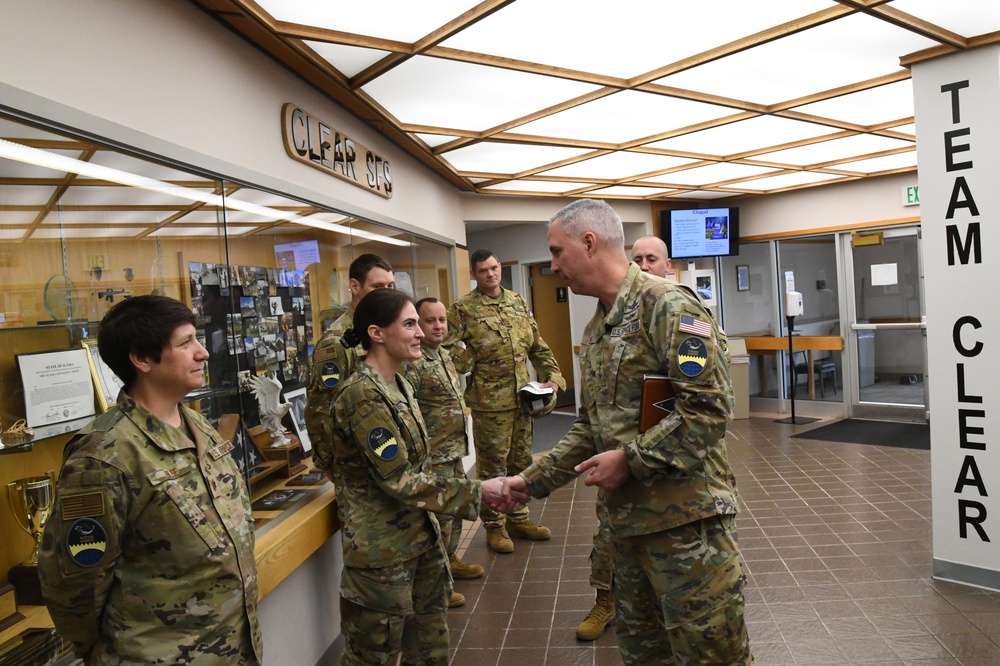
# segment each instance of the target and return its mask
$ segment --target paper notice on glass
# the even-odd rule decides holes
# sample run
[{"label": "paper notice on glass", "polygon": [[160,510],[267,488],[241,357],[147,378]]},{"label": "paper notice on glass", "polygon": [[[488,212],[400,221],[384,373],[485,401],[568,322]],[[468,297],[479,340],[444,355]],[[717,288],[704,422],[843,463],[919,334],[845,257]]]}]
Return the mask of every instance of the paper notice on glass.
[{"label": "paper notice on glass", "polygon": [[87,349],[77,349],[16,355],[24,390],[25,418],[29,427],[43,426],[95,415],[95,401],[94,386],[89,366]]},{"label": "paper notice on glass", "polygon": [[541,382],[533,381],[518,389],[519,391],[533,395],[540,396],[548,395],[553,393],[553,389],[550,387],[544,387]]},{"label": "paper notice on glass", "polygon": [[872,286],[889,286],[898,284],[897,269],[897,263],[888,263],[886,264],[873,264],[871,267],[871,282]]}]

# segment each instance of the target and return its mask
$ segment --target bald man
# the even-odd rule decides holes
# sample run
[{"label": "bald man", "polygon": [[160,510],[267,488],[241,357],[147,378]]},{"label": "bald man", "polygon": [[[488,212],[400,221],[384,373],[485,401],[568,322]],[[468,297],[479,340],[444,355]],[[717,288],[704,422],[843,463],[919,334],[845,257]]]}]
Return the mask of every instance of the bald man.
[{"label": "bald man", "polygon": [[[612,588],[613,568],[610,543],[611,537],[609,526],[602,519],[595,533],[590,557],[591,567],[590,584],[596,591],[596,598],[594,606],[577,628],[576,633],[578,640],[591,641],[601,636],[614,617],[614,602]],[[642,271],[663,278],[671,265],[665,241],[652,235],[639,238],[633,245],[631,253],[632,261],[637,264]],[[598,516],[604,515],[598,507]]]},{"label": "bald man", "polygon": [[671,266],[671,262],[666,244],[661,238],[654,236],[643,236],[634,243],[632,249],[632,261],[636,263],[642,271],[664,278]]}]

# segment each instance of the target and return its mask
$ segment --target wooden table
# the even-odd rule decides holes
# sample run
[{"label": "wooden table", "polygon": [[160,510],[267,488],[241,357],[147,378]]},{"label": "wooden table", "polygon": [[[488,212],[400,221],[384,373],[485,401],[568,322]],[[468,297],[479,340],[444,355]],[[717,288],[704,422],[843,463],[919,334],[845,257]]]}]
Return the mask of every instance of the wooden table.
[{"label": "wooden table", "polygon": [[[829,351],[839,351],[844,349],[843,338],[839,336],[802,336],[792,335],[792,351],[805,351],[807,355],[807,362],[809,398],[815,400],[815,391],[813,357],[813,352],[818,350]],[[788,350],[788,338],[772,336],[749,336],[742,338],[745,340],[748,352],[752,354],[769,354]],[[760,370],[760,384],[762,395],[766,382],[762,364]]]}]

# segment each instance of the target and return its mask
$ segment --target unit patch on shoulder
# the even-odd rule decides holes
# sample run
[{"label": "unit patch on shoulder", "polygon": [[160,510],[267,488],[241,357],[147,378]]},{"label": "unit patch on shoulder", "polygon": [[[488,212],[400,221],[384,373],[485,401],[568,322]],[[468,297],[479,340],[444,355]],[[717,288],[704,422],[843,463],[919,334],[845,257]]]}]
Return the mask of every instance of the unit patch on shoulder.
[{"label": "unit patch on shoulder", "polygon": [[90,567],[96,565],[102,561],[107,550],[107,533],[104,527],[97,521],[92,518],[82,518],[77,520],[70,526],[66,538],[67,549],[73,562],[82,567]]},{"label": "unit patch on shoulder", "polygon": [[679,369],[685,376],[694,377],[698,375],[704,370],[708,357],[707,345],[700,338],[691,336],[685,339],[680,343],[677,354],[677,361]]},{"label": "unit patch on shoulder", "polygon": [[340,377],[340,370],[337,364],[332,361],[328,361],[323,364],[320,372],[322,381],[325,386],[329,388],[333,388],[339,383]]},{"label": "unit patch on shoulder", "polygon": [[398,450],[397,440],[391,430],[381,426],[377,426],[370,431],[368,435],[368,442],[371,449],[380,459],[388,461],[396,457]]}]

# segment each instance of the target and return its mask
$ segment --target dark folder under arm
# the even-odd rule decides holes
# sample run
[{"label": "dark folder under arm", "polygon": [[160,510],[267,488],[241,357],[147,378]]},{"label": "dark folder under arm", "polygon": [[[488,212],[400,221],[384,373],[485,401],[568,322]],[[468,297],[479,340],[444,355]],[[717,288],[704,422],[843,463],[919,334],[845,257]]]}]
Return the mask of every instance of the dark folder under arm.
[{"label": "dark folder under arm", "polygon": [[643,378],[641,393],[640,406],[639,433],[643,433],[655,425],[663,418],[674,411],[675,400],[671,381],[667,376],[658,374],[646,374]]}]

